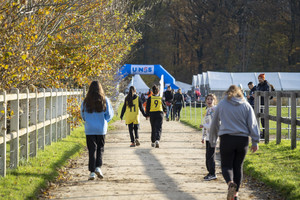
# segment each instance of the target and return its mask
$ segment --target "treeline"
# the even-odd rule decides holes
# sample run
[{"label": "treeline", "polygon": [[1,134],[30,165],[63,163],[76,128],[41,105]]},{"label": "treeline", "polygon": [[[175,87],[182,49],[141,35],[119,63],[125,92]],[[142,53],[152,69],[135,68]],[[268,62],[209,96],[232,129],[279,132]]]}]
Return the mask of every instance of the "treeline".
[{"label": "treeline", "polygon": [[91,79],[100,78],[104,86],[112,86],[113,75],[128,55],[132,46],[141,38],[141,34],[135,30],[136,23],[143,17],[143,9],[132,11],[130,8],[131,4],[117,0],[5,0],[0,3],[0,88],[4,89],[8,89],[12,87],[25,87],[32,85],[39,87],[58,87],[69,88],[80,87],[88,83]]},{"label": "treeline", "polygon": [[[147,10],[144,22],[139,27],[143,34],[143,39],[136,44],[131,59],[127,60],[128,63],[151,64],[160,64],[165,68],[178,80],[190,82],[193,74],[197,74],[207,70],[220,71],[233,71],[237,72],[252,71],[300,71],[300,0],[294,0],[208,0],[157,0],[152,2],[151,9]],[[149,6],[150,2],[135,0],[134,4],[137,9]]]}]

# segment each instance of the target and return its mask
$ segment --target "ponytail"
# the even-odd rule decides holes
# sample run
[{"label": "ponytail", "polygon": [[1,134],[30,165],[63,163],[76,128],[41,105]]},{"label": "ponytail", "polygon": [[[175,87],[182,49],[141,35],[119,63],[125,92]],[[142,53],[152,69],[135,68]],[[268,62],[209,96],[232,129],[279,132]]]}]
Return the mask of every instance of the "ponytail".
[{"label": "ponytail", "polygon": [[125,103],[127,103],[127,105],[131,108],[133,105],[134,107],[133,100],[133,96],[135,92],[135,88],[136,87],[132,86],[129,88],[129,92],[125,99]]},{"label": "ponytail", "polygon": [[157,85],[153,85],[152,90],[155,95],[157,95],[159,91],[159,90]]}]

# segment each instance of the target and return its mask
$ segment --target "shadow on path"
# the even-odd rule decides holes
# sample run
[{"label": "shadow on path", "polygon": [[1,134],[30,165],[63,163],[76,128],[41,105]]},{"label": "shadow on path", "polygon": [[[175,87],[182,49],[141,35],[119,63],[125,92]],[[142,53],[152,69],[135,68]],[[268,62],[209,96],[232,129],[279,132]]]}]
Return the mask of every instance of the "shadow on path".
[{"label": "shadow on path", "polygon": [[[180,189],[174,179],[172,179],[168,174],[167,175],[163,166],[157,158],[152,154],[151,149],[136,149],[135,153],[139,156],[140,159],[143,163],[145,167],[145,174],[147,174],[152,180],[158,190],[165,194],[167,198],[171,200],[178,199],[183,200],[181,199],[188,200],[196,200],[196,198]],[[148,163],[150,162],[151,164]]]}]

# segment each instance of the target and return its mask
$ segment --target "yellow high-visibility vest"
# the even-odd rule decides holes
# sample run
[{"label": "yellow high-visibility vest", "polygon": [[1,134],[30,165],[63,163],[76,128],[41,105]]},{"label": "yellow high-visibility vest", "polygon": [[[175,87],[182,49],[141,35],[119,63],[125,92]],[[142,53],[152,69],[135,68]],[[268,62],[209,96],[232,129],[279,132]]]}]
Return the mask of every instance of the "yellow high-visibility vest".
[{"label": "yellow high-visibility vest", "polygon": [[139,97],[137,97],[137,98],[133,100],[133,105],[134,106],[130,107],[127,105],[126,104],[125,119],[125,123],[127,124],[131,124],[131,123],[135,124],[139,124]]},{"label": "yellow high-visibility vest", "polygon": [[161,111],[163,111],[162,104],[162,97],[158,96],[151,96],[151,99],[150,112]]}]

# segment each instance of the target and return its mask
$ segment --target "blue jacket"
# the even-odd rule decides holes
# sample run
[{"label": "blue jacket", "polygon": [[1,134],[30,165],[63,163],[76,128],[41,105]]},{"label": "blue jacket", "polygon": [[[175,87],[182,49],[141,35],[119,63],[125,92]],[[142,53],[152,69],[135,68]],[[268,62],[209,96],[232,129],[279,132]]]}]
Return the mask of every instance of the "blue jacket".
[{"label": "blue jacket", "polygon": [[81,115],[83,119],[85,122],[85,134],[88,135],[104,135],[107,133],[108,123],[113,117],[114,116],[114,112],[109,99],[107,97],[106,100],[106,111],[102,112],[97,112],[89,113],[84,110],[86,110],[84,105],[83,104],[85,103],[82,103],[81,108]]}]

